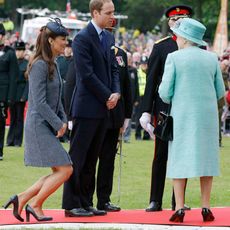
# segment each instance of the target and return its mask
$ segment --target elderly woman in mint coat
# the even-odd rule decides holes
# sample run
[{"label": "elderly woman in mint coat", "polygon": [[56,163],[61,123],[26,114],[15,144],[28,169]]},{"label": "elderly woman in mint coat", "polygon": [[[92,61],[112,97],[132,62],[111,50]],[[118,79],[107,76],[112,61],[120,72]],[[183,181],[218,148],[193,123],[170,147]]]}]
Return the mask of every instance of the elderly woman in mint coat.
[{"label": "elderly woman in mint coat", "polygon": [[172,29],[177,36],[177,42],[179,50],[168,55],[165,66],[162,82],[159,88],[160,96],[165,103],[171,103],[171,114],[173,118],[173,141],[169,142],[169,152],[167,170],[167,177],[173,179],[173,183],[176,200],[176,211],[169,220],[175,222],[183,222],[184,214],[184,194],[185,178],[200,177],[202,211],[203,221],[214,221],[214,216],[210,209],[210,196],[213,176],[219,175],[219,158],[218,154],[219,150],[218,135],[219,130],[218,125],[218,110],[217,101],[224,96],[224,85],[218,61],[216,54],[197,47],[206,43],[202,39],[206,29],[202,24],[193,19],[183,19]]}]

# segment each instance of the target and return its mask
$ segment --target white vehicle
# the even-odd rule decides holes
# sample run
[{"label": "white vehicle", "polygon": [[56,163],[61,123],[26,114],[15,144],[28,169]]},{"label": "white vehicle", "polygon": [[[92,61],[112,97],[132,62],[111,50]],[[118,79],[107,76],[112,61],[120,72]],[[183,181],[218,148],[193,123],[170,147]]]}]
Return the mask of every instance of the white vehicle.
[{"label": "white vehicle", "polygon": [[[31,44],[35,44],[35,43],[41,27],[47,24],[47,22],[49,22],[50,17],[36,17],[36,18],[24,20],[24,22],[22,30],[22,35],[21,37],[24,42],[27,42]],[[87,22],[75,19],[64,18],[60,18],[63,25],[64,26],[68,29],[70,39],[71,38],[73,38],[76,34],[76,33],[87,25]]]}]

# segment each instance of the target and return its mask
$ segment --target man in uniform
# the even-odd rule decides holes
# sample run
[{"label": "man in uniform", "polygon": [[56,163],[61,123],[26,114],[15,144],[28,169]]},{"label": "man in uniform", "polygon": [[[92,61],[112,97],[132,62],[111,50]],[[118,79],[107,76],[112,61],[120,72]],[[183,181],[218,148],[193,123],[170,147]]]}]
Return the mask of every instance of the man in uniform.
[{"label": "man in uniform", "polygon": [[[143,128],[147,130],[147,124],[151,122],[151,114],[153,111],[155,125],[160,111],[167,112],[168,110],[168,105],[164,103],[161,99],[158,94],[158,88],[161,82],[164,69],[165,62],[168,54],[177,50],[176,36],[174,35],[163,38],[155,43],[151,54],[149,58],[148,66],[147,81],[143,100],[142,105],[142,109],[143,113],[140,119],[140,122]],[[165,182],[166,172],[167,159],[168,155],[168,142],[163,141],[157,137],[155,139],[155,150],[154,157],[152,165],[152,178],[151,182],[150,203],[149,207],[145,210],[148,212],[155,211],[162,211],[162,200]],[[192,14],[192,10],[189,6],[183,5],[174,5],[166,10],[165,14],[168,19],[168,24],[171,28],[179,18],[190,17]],[[175,210],[175,200],[173,195],[172,202],[172,209]]]},{"label": "man in uniform", "polygon": [[17,76],[19,75],[19,71],[18,64],[15,52],[13,48],[4,45],[4,41],[5,31],[4,27],[2,23],[0,23],[0,160],[3,160],[3,148],[4,144],[5,128],[7,113],[8,106],[14,103],[16,95],[16,86]]},{"label": "man in uniform", "polygon": [[16,56],[18,61],[19,71],[19,75],[13,77],[17,78],[15,103],[9,106],[10,112],[10,125],[7,138],[7,146],[15,146],[20,147],[22,144],[23,139],[24,119],[24,113],[26,102],[28,98],[28,82],[25,76],[26,69],[27,69],[28,62],[29,61],[24,58],[25,50],[25,43],[22,41],[17,41],[15,44]]}]

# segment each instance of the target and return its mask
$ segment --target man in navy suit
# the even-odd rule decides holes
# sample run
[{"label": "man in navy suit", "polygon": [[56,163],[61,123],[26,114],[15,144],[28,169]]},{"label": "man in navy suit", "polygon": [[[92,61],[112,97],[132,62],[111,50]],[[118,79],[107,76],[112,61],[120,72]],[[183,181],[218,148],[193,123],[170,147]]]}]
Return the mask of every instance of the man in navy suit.
[{"label": "man in navy suit", "polygon": [[72,45],[76,70],[76,86],[73,94],[71,108],[71,116],[73,119],[73,128],[71,136],[70,147],[69,153],[72,159],[74,171],[70,179],[64,184],[63,199],[63,208],[66,216],[81,216],[104,215],[107,213],[103,210],[98,210],[91,206],[90,193],[93,183],[91,179],[95,177],[96,164],[108,124],[110,110],[115,107],[120,97],[120,90],[119,75],[114,50],[114,38],[112,34],[104,29],[114,17],[114,3],[110,0],[90,0],[89,7],[92,18],[91,22],[82,30],[75,37]]}]

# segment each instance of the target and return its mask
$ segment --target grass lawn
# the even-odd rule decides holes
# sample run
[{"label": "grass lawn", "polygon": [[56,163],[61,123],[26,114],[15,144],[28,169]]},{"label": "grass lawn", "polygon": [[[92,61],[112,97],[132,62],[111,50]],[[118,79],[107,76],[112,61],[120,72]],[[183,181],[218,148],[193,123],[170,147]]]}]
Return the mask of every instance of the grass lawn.
[{"label": "grass lawn", "polygon": [[[143,209],[147,207],[149,202],[149,198],[151,174],[151,165],[152,165],[154,141],[137,141],[132,139],[130,144],[123,144],[123,153],[121,173],[121,186],[120,184],[121,195],[119,205],[124,209]],[[0,206],[2,206],[8,199],[11,195],[16,194],[24,190],[28,187],[40,177],[49,173],[51,169],[43,168],[24,167],[23,157],[24,147],[19,148],[13,147],[4,147],[4,160],[0,162]],[[230,137],[223,137],[223,146],[220,150],[221,168],[221,175],[214,178],[213,188],[212,193],[211,206],[230,206]],[[186,204],[192,207],[200,207],[200,198],[199,179],[195,178],[188,181],[186,196]],[[61,187],[57,192],[50,197],[44,204],[44,208],[57,209],[61,209],[62,191]],[[111,198],[113,203],[118,203],[118,191],[119,157],[117,155],[116,164],[116,172],[115,170],[113,193]],[[171,181],[167,179],[166,182],[163,204],[163,208],[170,208],[172,188]],[[65,148],[68,149],[68,144],[64,144]]]}]

